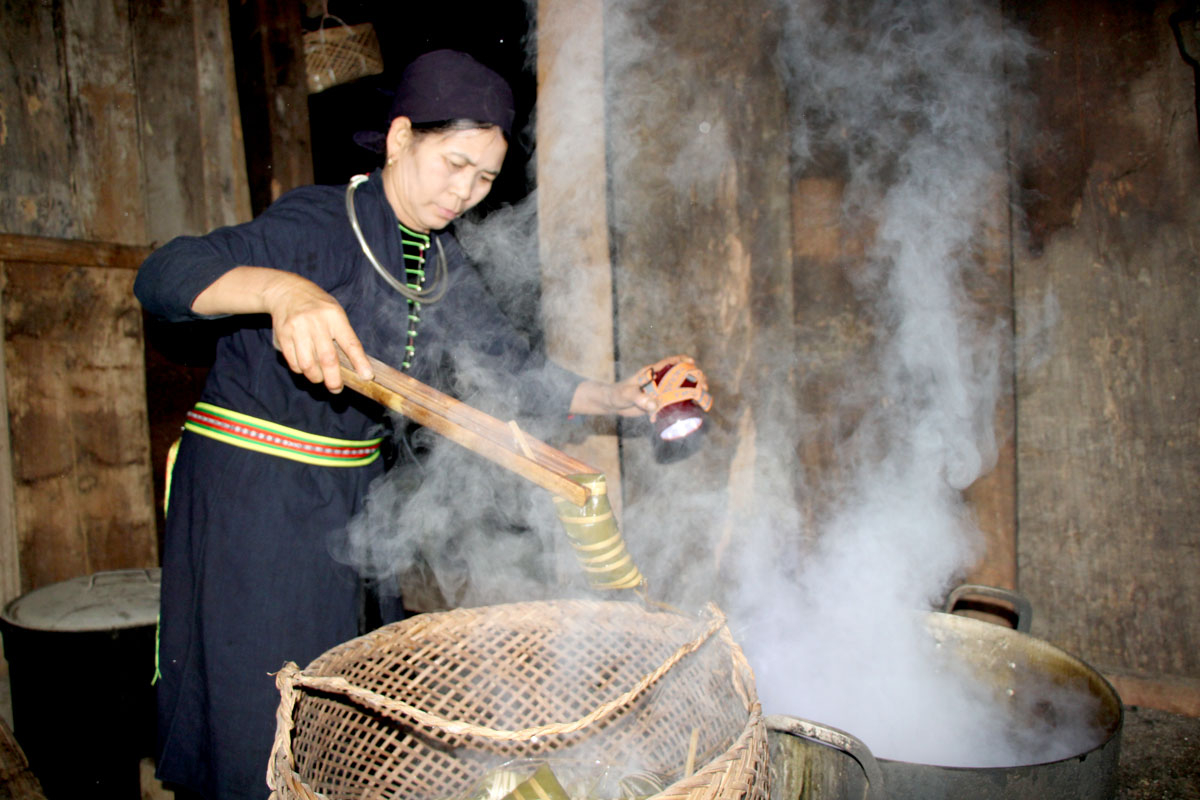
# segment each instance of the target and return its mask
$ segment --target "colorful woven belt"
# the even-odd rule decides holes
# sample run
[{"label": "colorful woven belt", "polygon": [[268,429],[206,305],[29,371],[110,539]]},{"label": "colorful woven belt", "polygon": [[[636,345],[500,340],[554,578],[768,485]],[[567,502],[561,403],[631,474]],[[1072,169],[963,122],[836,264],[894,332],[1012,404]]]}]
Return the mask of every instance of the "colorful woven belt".
[{"label": "colorful woven belt", "polygon": [[379,458],[382,438],[363,441],[345,440],[315,435],[205,403],[197,403],[193,410],[188,410],[184,428],[189,431],[233,445],[258,452],[319,466],[352,467],[367,465]]}]

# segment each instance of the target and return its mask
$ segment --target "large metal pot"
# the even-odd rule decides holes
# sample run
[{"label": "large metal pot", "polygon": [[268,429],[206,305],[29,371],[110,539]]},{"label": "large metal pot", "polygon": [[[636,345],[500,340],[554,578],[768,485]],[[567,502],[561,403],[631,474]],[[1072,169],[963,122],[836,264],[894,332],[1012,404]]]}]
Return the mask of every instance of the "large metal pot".
[{"label": "large metal pot", "polygon": [[[968,617],[938,612],[927,614],[926,628],[950,659],[963,659],[980,681],[994,690],[996,702],[1010,704],[1013,715],[1038,715],[1028,723],[1053,724],[1056,703],[1075,698],[1093,708],[1090,731],[1091,744],[1072,756],[1042,763],[997,767],[947,767],[876,758],[863,742],[850,733],[808,720],[783,715],[767,716],[773,800],[837,800],[861,797],[871,800],[936,800],[940,798],[971,798],[975,800],[1012,800],[1016,798],[1045,798],[1049,800],[1107,800],[1115,795],[1120,733],[1123,721],[1122,702],[1113,687],[1089,665],[1053,645],[1028,635],[1029,604],[1015,594],[989,587],[964,586],[952,593],[946,609],[968,594],[1001,597],[1017,607],[1017,630]],[[1044,693],[1030,702],[1030,693]]]},{"label": "large metal pot", "polygon": [[155,640],[161,572],[156,568],[100,572],[38,588],[8,603],[0,614],[0,631],[9,668],[14,733],[47,797],[53,800],[89,797],[138,797],[140,793],[140,759],[153,754],[155,731]]}]

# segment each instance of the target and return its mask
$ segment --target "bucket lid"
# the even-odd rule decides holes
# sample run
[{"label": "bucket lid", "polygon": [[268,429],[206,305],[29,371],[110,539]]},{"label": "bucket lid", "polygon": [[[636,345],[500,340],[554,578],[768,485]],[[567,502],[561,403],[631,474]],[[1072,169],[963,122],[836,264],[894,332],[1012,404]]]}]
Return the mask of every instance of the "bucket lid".
[{"label": "bucket lid", "polygon": [[10,602],[4,609],[3,619],[10,624],[31,629],[65,632],[77,632],[122,629],[155,623],[158,613],[160,592],[161,570],[154,568],[108,571],[71,579],[36,589]]}]

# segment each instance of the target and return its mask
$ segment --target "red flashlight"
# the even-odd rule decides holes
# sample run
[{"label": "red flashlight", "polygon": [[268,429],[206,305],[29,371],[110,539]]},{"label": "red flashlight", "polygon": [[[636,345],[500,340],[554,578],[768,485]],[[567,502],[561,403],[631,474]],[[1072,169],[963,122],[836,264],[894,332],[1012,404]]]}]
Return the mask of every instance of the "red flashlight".
[{"label": "red flashlight", "polygon": [[708,394],[706,379],[702,371],[690,359],[672,362],[668,360],[645,368],[642,389],[659,399],[659,408],[650,418],[654,432],[653,437],[656,460],[662,463],[678,460],[692,453],[698,446],[700,437],[695,435],[702,429],[707,411],[711,408],[713,398]]}]

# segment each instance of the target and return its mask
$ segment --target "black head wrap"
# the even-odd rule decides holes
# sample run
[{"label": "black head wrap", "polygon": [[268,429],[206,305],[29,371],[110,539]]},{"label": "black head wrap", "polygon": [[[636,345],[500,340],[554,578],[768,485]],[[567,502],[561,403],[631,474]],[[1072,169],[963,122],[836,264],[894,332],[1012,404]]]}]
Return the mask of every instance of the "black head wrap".
[{"label": "black head wrap", "polygon": [[[466,53],[445,49],[430,52],[418,57],[407,66],[396,89],[387,122],[388,127],[397,116],[405,116],[415,124],[468,119],[497,125],[510,139],[515,112],[512,89],[504,78]],[[386,133],[378,131],[360,131],[353,136],[359,145],[376,152],[385,151]]]}]

